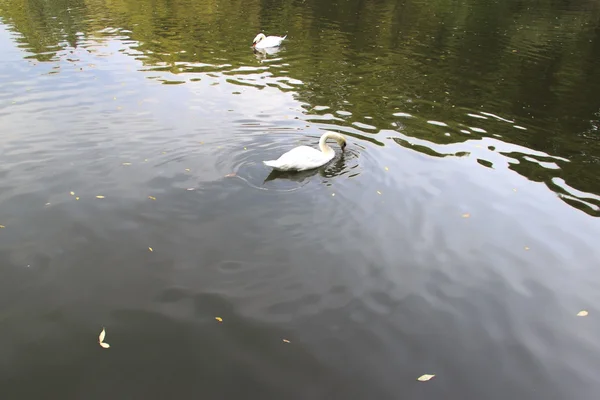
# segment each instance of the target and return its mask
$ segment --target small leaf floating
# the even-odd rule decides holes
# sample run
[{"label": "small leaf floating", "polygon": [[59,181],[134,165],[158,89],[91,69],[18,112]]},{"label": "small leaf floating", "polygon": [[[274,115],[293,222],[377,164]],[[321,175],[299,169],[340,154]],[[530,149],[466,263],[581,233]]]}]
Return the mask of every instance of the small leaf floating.
[{"label": "small leaf floating", "polygon": [[75,194],[72,190],[70,193],[71,196],[74,196]]},{"label": "small leaf floating", "polygon": [[234,177],[237,175],[235,173],[232,173],[225,175],[225,177]]},{"label": "small leaf floating", "polygon": [[221,323],[222,321],[223,323],[223,319],[220,317],[215,317],[215,321],[216,320]]},{"label": "small leaf floating", "polygon": [[100,199],[104,199],[106,197],[102,195],[97,195],[96,198]]},{"label": "small leaf floating", "polygon": [[129,162],[125,162],[123,163],[122,164],[122,165],[127,166],[133,165]]},{"label": "small leaf floating", "polygon": [[588,316],[589,313],[587,312],[589,311],[583,310],[581,311],[576,315],[582,317]]},{"label": "small leaf floating", "polygon": [[104,343],[104,341],[106,334],[104,327],[99,335],[98,341],[101,347],[105,348],[109,348],[111,346],[107,343]]},{"label": "small leaf floating", "polygon": [[288,343],[292,343],[287,339],[282,339],[283,342]]},{"label": "small leaf floating", "polygon": [[77,200],[79,200],[81,198],[77,196],[77,197],[74,198]]},{"label": "small leaf floating", "polygon": [[148,198],[152,200],[156,200],[157,199],[153,196],[148,196]]},{"label": "small leaf floating", "polygon": [[153,252],[153,248],[152,247],[148,247],[149,251],[152,252]]},{"label": "small leaf floating", "polygon": [[186,168],[185,170],[186,172],[190,172],[192,170],[190,168]]},{"label": "small leaf floating", "polygon": [[465,218],[469,218],[470,216],[470,214],[469,213],[466,213],[462,214],[462,217]]},{"label": "small leaf floating", "polygon": [[4,229],[6,227],[4,225],[0,225],[0,229]]},{"label": "small leaf floating", "polygon": [[377,193],[380,195],[382,194],[378,189]]},{"label": "small leaf floating", "polygon": [[423,382],[429,381],[431,379],[436,376],[433,374],[425,374],[421,376],[416,380]]}]

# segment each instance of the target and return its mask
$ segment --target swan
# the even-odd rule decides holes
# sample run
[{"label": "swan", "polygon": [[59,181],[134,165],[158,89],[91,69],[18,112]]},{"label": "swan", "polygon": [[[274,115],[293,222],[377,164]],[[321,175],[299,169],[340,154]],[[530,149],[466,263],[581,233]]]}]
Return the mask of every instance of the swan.
[{"label": "swan", "polygon": [[286,34],[284,37],[272,36],[266,36],[262,33],[260,33],[253,39],[253,47],[261,49],[264,48],[276,47],[280,45],[283,40],[288,36]]},{"label": "swan", "polygon": [[344,136],[338,133],[332,132],[325,132],[321,137],[319,141],[319,146],[320,150],[306,146],[298,146],[280,156],[277,160],[262,161],[264,164],[276,170],[283,171],[302,171],[317,168],[324,165],[333,159],[335,155],[334,150],[325,143],[329,139],[333,139],[338,143],[343,152],[346,146],[346,140]]}]

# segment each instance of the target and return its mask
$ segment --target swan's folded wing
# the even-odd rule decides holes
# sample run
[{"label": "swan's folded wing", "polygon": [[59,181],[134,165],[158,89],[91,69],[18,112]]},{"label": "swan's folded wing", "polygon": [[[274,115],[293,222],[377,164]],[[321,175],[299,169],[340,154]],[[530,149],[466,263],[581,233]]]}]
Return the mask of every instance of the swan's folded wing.
[{"label": "swan's folded wing", "polygon": [[329,159],[325,154],[318,150],[307,146],[299,146],[284,154],[276,160],[279,168],[285,170],[305,170],[319,167],[326,163]]}]

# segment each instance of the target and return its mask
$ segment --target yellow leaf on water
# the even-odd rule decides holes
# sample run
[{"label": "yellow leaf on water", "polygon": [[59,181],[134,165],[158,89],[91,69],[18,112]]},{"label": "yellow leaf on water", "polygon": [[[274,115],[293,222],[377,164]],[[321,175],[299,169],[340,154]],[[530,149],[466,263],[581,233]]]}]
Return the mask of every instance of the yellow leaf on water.
[{"label": "yellow leaf on water", "polygon": [[462,214],[462,217],[465,218],[469,218],[470,216],[470,214],[469,213],[466,213]]},{"label": "yellow leaf on water", "polygon": [[79,200],[81,198],[77,197],[76,196],[76,200]]},{"label": "yellow leaf on water", "polygon": [[530,248],[526,246],[523,248],[527,251],[531,249]]},{"label": "yellow leaf on water", "polygon": [[225,177],[234,177],[237,175],[235,173],[232,173],[225,175]]},{"label": "yellow leaf on water", "polygon": [[424,374],[418,378],[418,380],[423,382],[428,381],[434,377],[436,376],[433,374]]},{"label": "yellow leaf on water", "polygon": [[221,322],[224,320],[220,317],[215,317],[215,320],[219,321],[217,322]]},{"label": "yellow leaf on water", "polygon": [[379,191],[376,192],[380,195],[383,194]]},{"label": "yellow leaf on water", "polygon": [[386,169],[384,170],[389,171],[389,168],[387,167],[384,168]]},{"label": "yellow leaf on water", "polygon": [[2,229],[6,227],[4,225],[0,225],[0,229]]},{"label": "yellow leaf on water", "polygon": [[332,193],[331,196],[334,197],[335,195],[335,193]]},{"label": "yellow leaf on water", "polygon": [[99,335],[99,342],[103,342],[105,338],[106,333],[104,328],[103,328]]},{"label": "yellow leaf on water", "polygon": [[185,169],[186,172],[190,172],[192,170],[188,168]]},{"label": "yellow leaf on water", "polygon": [[282,339],[283,342],[288,343],[292,343],[290,341],[286,339]]},{"label": "yellow leaf on water", "polygon": [[100,199],[104,199],[106,197],[102,195],[97,195],[96,198]]},{"label": "yellow leaf on water", "polygon": [[194,188],[187,188],[188,191],[192,191],[196,189]]},{"label": "yellow leaf on water", "polygon": [[75,194],[72,190],[70,193],[71,196],[74,196]]},{"label": "yellow leaf on water", "polygon": [[244,146],[244,150],[247,150],[246,146],[245,148]]},{"label": "yellow leaf on water", "polygon": [[123,163],[122,164],[122,165],[127,166],[133,165],[129,162],[125,162]]},{"label": "yellow leaf on water", "polygon": [[148,247],[149,251],[152,252],[153,252],[153,248],[152,247]]},{"label": "yellow leaf on water", "polygon": [[582,317],[588,316],[589,313],[587,312],[589,311],[583,310],[581,311],[576,315]]},{"label": "yellow leaf on water", "polygon": [[113,97],[113,100],[116,100],[116,97]]},{"label": "yellow leaf on water", "polygon": [[100,346],[104,348],[109,348],[110,346],[109,344],[104,342],[100,342]]},{"label": "yellow leaf on water", "polygon": [[148,159],[144,159],[144,162],[148,162]]},{"label": "yellow leaf on water", "polygon": [[148,196],[148,198],[152,200],[156,200],[157,199],[153,196]]}]

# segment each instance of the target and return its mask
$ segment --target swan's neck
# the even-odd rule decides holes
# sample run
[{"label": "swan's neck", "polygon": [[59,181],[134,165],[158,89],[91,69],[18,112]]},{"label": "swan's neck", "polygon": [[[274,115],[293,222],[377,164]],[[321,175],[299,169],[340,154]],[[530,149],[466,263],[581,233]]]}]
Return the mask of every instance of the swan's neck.
[{"label": "swan's neck", "polygon": [[322,153],[327,154],[329,154],[334,151],[326,142],[331,136],[331,135],[327,133],[323,135],[322,135],[319,142],[319,147]]}]

